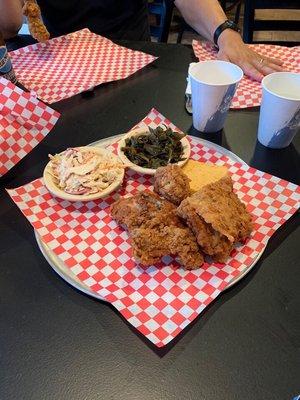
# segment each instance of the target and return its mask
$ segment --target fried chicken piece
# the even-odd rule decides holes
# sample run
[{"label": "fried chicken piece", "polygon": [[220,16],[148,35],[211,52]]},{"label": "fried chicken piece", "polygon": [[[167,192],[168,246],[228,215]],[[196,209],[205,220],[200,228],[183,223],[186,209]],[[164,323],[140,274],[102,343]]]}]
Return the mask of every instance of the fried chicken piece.
[{"label": "fried chicken piece", "polygon": [[174,164],[170,164],[166,166],[158,168],[154,176],[154,191],[169,201],[175,204],[175,205],[179,205],[181,202],[183,200],[191,194],[189,182],[189,178],[184,174],[182,170],[178,165]]},{"label": "fried chicken piece", "polygon": [[111,212],[112,216],[119,224],[123,224],[129,230],[142,226],[146,227],[152,227],[154,218],[163,216],[166,225],[171,225],[182,224],[176,215],[176,207],[152,192],[147,191],[145,192],[140,192],[134,196],[120,199],[115,202],[111,207]]},{"label": "fried chicken piece", "polygon": [[186,225],[182,228],[176,228],[168,226],[164,229],[171,254],[177,254],[182,264],[189,270],[198,269],[204,262],[204,258],[202,253],[199,248],[198,244],[194,235],[190,229]]},{"label": "fried chicken piece", "polygon": [[40,7],[38,5],[35,0],[25,0],[23,8],[23,15],[27,17],[28,26],[31,36],[39,42],[44,42],[49,39],[50,35],[45,26],[42,20],[41,15]]},{"label": "fried chicken piece", "polygon": [[189,197],[182,202],[177,210],[177,214],[184,220],[193,232],[196,237],[198,243],[204,253],[213,257],[214,261],[219,262],[225,262],[229,255],[234,245],[223,235],[213,229],[211,225],[206,223],[204,219],[199,215],[197,214],[195,206],[191,203]]},{"label": "fried chicken piece", "polygon": [[36,2],[35,0],[26,0],[24,1],[23,14],[28,18],[39,18],[41,17],[41,13],[40,8]]},{"label": "fried chicken piece", "polygon": [[210,223],[215,230],[227,237],[230,242],[237,242],[245,240],[250,235],[253,228],[252,219],[245,206],[239,199],[233,190],[233,183],[229,175],[221,179],[217,183],[213,183],[205,186],[199,191],[192,196],[192,201],[196,201],[198,214],[202,216],[206,223]]},{"label": "fried chicken piece", "polygon": [[189,228],[183,224],[176,214],[176,207],[172,204],[156,195],[150,192],[141,192],[132,197],[120,199],[113,204],[111,208],[111,212],[112,216],[117,222],[126,226],[130,235],[135,259],[145,265],[151,265],[159,260],[165,255],[173,254],[178,256],[183,265],[188,269],[192,269],[199,268],[203,263],[203,256],[200,251],[195,237]]},{"label": "fried chicken piece", "polygon": [[130,231],[131,243],[135,260],[146,266],[154,264],[160,261],[161,258],[169,252],[169,248],[161,233],[156,230],[152,228],[142,228],[136,228]]},{"label": "fried chicken piece", "polygon": [[199,268],[203,263],[204,260],[194,236],[190,230],[186,227],[163,226],[160,231],[155,228],[145,228],[143,227],[134,229],[130,232],[132,243],[134,258],[144,265],[151,265],[156,262],[157,262],[165,255],[171,254],[175,255],[177,254],[180,261],[188,270]]},{"label": "fried chicken piece", "polygon": [[216,262],[225,262],[229,255],[235,243],[245,240],[250,234],[252,230],[252,225],[251,216],[247,211],[244,205],[233,191],[233,185],[230,177],[225,177],[217,182],[207,185],[190,197],[184,200],[177,209],[177,214],[184,219],[195,235],[198,243],[204,252],[212,257]]}]

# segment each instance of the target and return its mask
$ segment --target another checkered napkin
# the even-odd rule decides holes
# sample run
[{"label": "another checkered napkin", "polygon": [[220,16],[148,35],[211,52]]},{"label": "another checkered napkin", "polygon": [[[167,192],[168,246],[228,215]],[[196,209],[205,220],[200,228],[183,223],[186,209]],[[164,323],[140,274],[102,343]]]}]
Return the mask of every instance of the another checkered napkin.
[{"label": "another checkered napkin", "polygon": [[[109,207],[118,196],[115,194],[103,200],[81,203],[72,203],[52,197],[45,187],[41,178],[23,186],[9,191],[10,196],[46,243],[83,283],[115,306],[129,322],[158,347],[164,346],[174,338],[193,320],[199,315],[212,300],[216,298],[232,279],[240,274],[255,261],[271,236],[298,209],[300,202],[300,187],[265,173],[235,162],[200,143],[191,136],[192,158],[196,160],[207,161],[228,167],[234,181],[234,187],[239,196],[247,205],[255,220],[255,229],[251,237],[245,245],[237,247],[233,255],[226,264],[206,264],[196,271],[185,271],[173,257],[167,256],[159,264],[149,267],[138,265],[134,262],[127,233],[110,218]],[[128,171],[120,195],[133,194],[138,191],[152,186],[152,177]],[[174,128],[172,124],[153,108],[148,115],[138,126],[148,126],[155,127],[163,123]]]},{"label": "another checkered napkin", "polygon": [[[288,71],[300,73],[300,46],[291,48],[282,46],[261,44],[248,45],[251,48],[263,56],[273,58],[280,58],[284,63],[284,68]],[[261,88],[261,83],[253,80],[246,76],[244,77],[239,84],[236,92],[231,104],[231,108],[237,109],[258,106],[261,104],[262,91]],[[212,44],[205,42],[201,43],[195,40],[194,39],[193,46],[195,56],[201,61],[216,59],[217,52]]]},{"label": "another checkered napkin", "polygon": [[60,114],[38,100],[29,93],[25,92],[6,79],[0,77],[0,177],[3,175],[22,159],[26,155],[45,137],[55,124]]},{"label": "another checkered napkin", "polygon": [[100,84],[126,78],[139,70],[156,59],[154,56],[119,46],[107,39],[91,32],[87,28],[73,33],[52,39],[45,43],[39,43],[19,49],[10,53],[16,74],[23,85],[36,93],[39,98],[48,103],[52,103],[72,96]]}]

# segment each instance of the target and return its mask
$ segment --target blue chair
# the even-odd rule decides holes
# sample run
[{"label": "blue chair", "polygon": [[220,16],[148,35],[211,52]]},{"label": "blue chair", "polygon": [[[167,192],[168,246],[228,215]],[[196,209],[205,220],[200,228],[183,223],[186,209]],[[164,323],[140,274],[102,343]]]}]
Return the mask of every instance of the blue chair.
[{"label": "blue chair", "polygon": [[167,42],[172,18],[173,10],[173,1],[169,0],[154,0],[148,4],[149,13],[155,15],[157,24],[155,25],[150,25],[150,32],[151,36],[156,37],[159,42]]}]

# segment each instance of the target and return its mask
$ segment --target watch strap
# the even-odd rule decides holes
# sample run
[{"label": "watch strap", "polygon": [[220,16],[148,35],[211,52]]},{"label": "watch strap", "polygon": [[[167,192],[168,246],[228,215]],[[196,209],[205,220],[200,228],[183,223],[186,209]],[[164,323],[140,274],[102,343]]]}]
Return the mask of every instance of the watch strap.
[{"label": "watch strap", "polygon": [[231,29],[237,32],[240,32],[240,30],[236,24],[232,21],[226,20],[226,21],[217,27],[214,33],[213,40],[217,48],[218,46],[218,41],[219,37],[223,31],[227,29]]}]

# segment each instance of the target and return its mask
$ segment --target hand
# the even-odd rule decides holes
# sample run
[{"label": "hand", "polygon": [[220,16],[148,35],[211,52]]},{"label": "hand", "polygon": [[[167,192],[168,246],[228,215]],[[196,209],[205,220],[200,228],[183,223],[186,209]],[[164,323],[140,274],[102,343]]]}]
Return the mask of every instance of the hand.
[{"label": "hand", "polygon": [[225,29],[220,36],[218,42],[219,48],[218,59],[229,61],[241,67],[245,74],[254,80],[261,81],[264,76],[273,72],[283,71],[282,64],[284,63],[278,59],[274,59],[262,56],[251,49],[243,42],[238,32],[229,29]]}]

